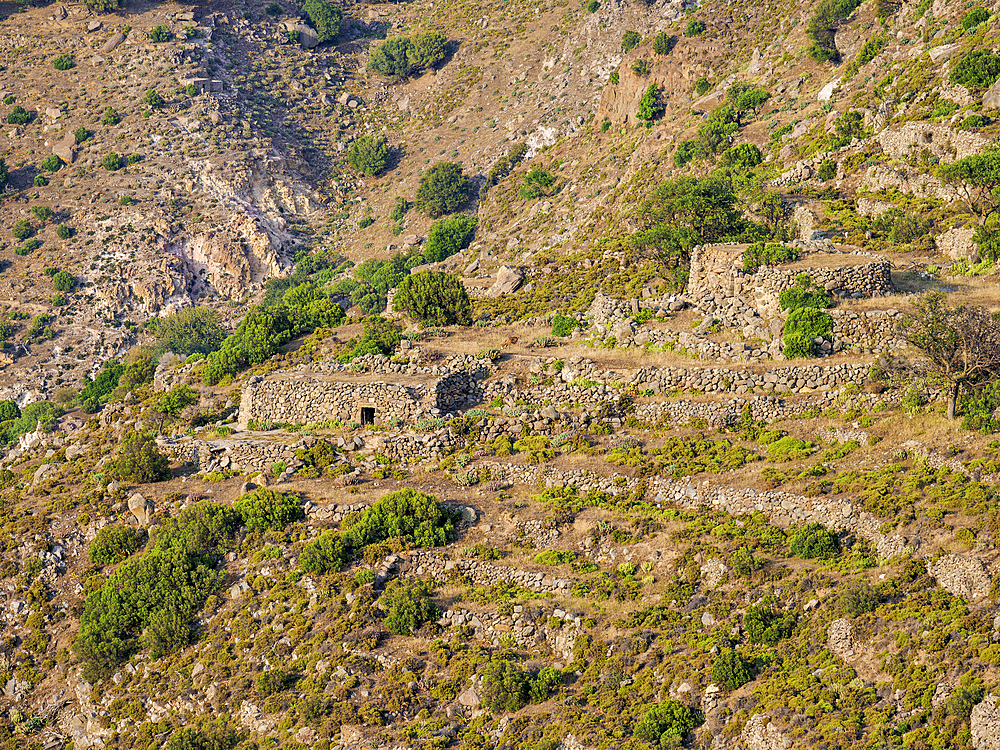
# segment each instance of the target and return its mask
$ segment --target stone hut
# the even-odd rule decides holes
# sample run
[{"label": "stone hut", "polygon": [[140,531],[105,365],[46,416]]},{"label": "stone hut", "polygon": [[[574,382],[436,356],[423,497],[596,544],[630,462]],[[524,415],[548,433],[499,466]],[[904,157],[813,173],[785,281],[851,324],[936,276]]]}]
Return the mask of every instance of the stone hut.
[{"label": "stone hut", "polygon": [[465,371],[441,375],[365,374],[346,372],[307,372],[280,373],[271,377],[252,377],[242,391],[239,423],[245,426],[251,421],[272,423],[303,424],[331,420],[390,426],[444,414],[465,403],[470,382],[469,376]]}]

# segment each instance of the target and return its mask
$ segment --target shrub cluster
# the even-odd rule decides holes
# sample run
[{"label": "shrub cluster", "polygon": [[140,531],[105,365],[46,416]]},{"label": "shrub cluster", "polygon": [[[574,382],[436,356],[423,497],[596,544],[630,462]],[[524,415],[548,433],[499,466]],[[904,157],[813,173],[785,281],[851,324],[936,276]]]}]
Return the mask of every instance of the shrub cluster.
[{"label": "shrub cluster", "polygon": [[472,309],[470,299],[460,279],[455,274],[426,270],[405,278],[397,289],[394,299],[394,308],[400,311],[404,310],[422,326],[470,325],[472,321]]},{"label": "shrub cluster", "polygon": [[477,217],[459,214],[440,219],[430,227],[423,251],[424,260],[429,263],[438,262],[451,256],[468,246],[471,241],[477,222]]},{"label": "shrub cluster", "polygon": [[259,488],[241,496],[233,505],[234,510],[238,513],[246,529],[251,532],[259,531],[280,530],[289,524],[304,517],[304,513],[299,498],[291,494],[284,494],[265,488]]},{"label": "shrub cluster", "polygon": [[836,534],[828,529],[822,523],[809,523],[795,530],[790,537],[789,547],[792,554],[803,559],[830,559],[836,556],[840,550]]},{"label": "shrub cluster", "polygon": [[632,736],[640,741],[657,744],[662,748],[674,746],[694,729],[702,724],[704,718],[700,711],[675,700],[667,700],[650,708],[635,725]]},{"label": "shrub cluster", "polygon": [[118,480],[130,483],[147,483],[160,481],[169,477],[169,459],[161,453],[152,435],[129,428],[123,435],[118,450],[108,465],[108,474]]},{"label": "shrub cluster", "polygon": [[816,355],[816,338],[826,338],[831,334],[833,326],[833,318],[827,313],[813,307],[802,307],[792,310],[785,322],[783,332],[783,351],[786,357],[791,358],[810,357]]},{"label": "shrub cluster", "polygon": [[348,153],[348,161],[355,170],[369,176],[374,176],[382,172],[388,163],[389,157],[389,148],[387,140],[382,136],[363,135],[354,140]]},{"label": "shrub cluster", "polygon": [[386,613],[383,624],[389,632],[399,635],[409,635],[415,632],[425,623],[435,621],[440,615],[440,611],[431,598],[431,591],[429,585],[423,581],[406,582],[395,580],[388,585],[379,599],[379,604]]},{"label": "shrub cluster", "polygon": [[743,626],[747,633],[748,640],[753,643],[773,646],[783,639],[791,635],[796,625],[796,616],[790,612],[777,612],[772,607],[772,602],[766,600],[760,604],[748,607],[743,616]]},{"label": "shrub cluster", "polygon": [[974,49],[958,60],[951,70],[950,75],[950,81],[954,84],[960,84],[973,89],[989,88],[1000,76],[1000,57],[989,50],[981,49]]},{"label": "shrub cluster", "polygon": [[438,162],[421,176],[415,202],[415,207],[433,217],[439,216],[457,211],[467,202],[472,193],[474,184],[463,172],[460,164],[449,162]]},{"label": "shrub cluster", "polygon": [[799,256],[798,249],[774,243],[757,242],[748,246],[742,255],[743,272],[753,274],[763,265],[770,265],[797,260]]},{"label": "shrub cluster", "polygon": [[802,308],[811,308],[824,309],[832,306],[832,300],[825,290],[819,289],[812,281],[811,277],[807,274],[799,274],[796,280],[796,285],[779,293],[779,301],[781,309],[790,311]]},{"label": "shrub cluster", "polygon": [[141,530],[118,524],[111,524],[100,529],[89,547],[88,553],[91,563],[100,566],[117,564],[131,555],[140,550],[145,542],[145,533]]},{"label": "shrub cluster", "polygon": [[444,59],[447,53],[447,41],[445,37],[435,32],[421,32],[408,37],[398,37],[386,40],[372,52],[368,65],[368,70],[398,80],[404,79],[416,72],[432,67]]},{"label": "shrub cluster", "polygon": [[822,0],[817,7],[807,26],[807,35],[812,43],[809,50],[810,57],[819,62],[831,61],[835,63],[840,62],[840,54],[836,47],[835,40],[836,30],[840,23],[858,8],[861,4],[861,0]]},{"label": "shrub cluster", "polygon": [[305,0],[302,4],[302,10],[317,31],[317,40],[319,44],[336,39],[339,34],[343,15],[341,9],[326,0]]},{"label": "shrub cluster", "polygon": [[508,659],[493,659],[481,670],[481,697],[484,706],[495,712],[515,712],[529,703],[541,702],[547,699],[550,693],[561,684],[561,674],[553,668],[544,668],[534,674],[523,670],[517,665]]}]

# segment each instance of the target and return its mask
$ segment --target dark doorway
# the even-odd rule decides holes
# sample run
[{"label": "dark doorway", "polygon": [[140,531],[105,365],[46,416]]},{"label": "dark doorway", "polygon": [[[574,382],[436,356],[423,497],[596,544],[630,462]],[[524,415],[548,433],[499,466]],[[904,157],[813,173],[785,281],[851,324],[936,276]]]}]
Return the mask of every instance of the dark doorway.
[{"label": "dark doorway", "polygon": [[360,412],[360,421],[361,425],[365,425],[374,424],[375,418],[375,407],[361,407]]}]

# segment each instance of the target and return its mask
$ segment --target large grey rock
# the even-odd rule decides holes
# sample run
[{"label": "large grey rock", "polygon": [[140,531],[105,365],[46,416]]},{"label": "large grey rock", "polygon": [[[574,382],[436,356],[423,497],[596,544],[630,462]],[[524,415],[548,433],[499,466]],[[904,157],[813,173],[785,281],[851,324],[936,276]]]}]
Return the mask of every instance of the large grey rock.
[{"label": "large grey rock", "polygon": [[125,40],[125,38],[123,34],[119,32],[108,39],[101,48],[101,53],[107,54],[111,52]]},{"label": "large grey rock", "polygon": [[523,275],[520,270],[514,267],[505,265],[500,267],[497,273],[495,282],[486,293],[488,297],[495,298],[512,293],[520,287],[523,281]]},{"label": "large grey rock", "polygon": [[70,133],[61,140],[54,144],[52,148],[52,153],[58,157],[62,162],[68,165],[73,163],[75,159],[75,152],[74,147],[77,143],[74,135]]},{"label": "large grey rock", "polygon": [[970,723],[972,746],[977,750],[1000,750],[1000,708],[997,704],[997,697],[991,694],[972,709]]},{"label": "large grey rock", "polygon": [[983,94],[982,105],[984,110],[995,109],[1000,109],[1000,78]]},{"label": "large grey rock", "polygon": [[318,45],[318,41],[317,32],[305,23],[300,21],[287,21],[283,24],[286,31],[297,31],[299,35],[299,42],[305,49],[312,49]]},{"label": "large grey rock", "polygon": [[937,64],[945,61],[951,58],[955,53],[961,49],[961,44],[956,43],[954,44],[941,45],[932,49],[928,53],[933,63]]},{"label": "large grey rock", "polygon": [[481,698],[473,685],[460,694],[457,699],[461,705],[471,708],[476,708],[482,703]]},{"label": "large grey rock", "polygon": [[147,499],[139,493],[135,493],[128,499],[128,507],[135,517],[140,525],[145,526],[149,524],[150,517],[154,510],[152,501]]}]

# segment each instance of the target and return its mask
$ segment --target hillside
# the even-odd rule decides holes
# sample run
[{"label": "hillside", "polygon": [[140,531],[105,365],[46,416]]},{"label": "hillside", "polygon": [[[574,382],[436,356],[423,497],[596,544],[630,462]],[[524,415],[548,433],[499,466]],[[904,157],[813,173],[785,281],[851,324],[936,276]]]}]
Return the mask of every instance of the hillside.
[{"label": "hillside", "polygon": [[1000,746],[1000,557],[997,552],[1000,407],[1000,322],[996,288],[1000,5],[915,1],[481,3],[463,0],[332,5],[325,0],[183,4],[132,1],[107,13],[82,4],[0,4],[0,440],[0,749],[60,750],[444,749],[997,750]]}]

